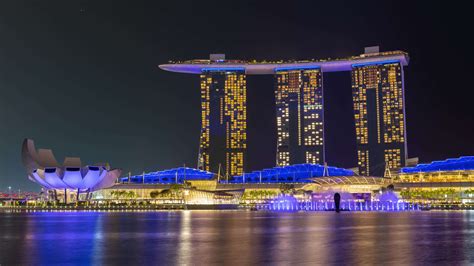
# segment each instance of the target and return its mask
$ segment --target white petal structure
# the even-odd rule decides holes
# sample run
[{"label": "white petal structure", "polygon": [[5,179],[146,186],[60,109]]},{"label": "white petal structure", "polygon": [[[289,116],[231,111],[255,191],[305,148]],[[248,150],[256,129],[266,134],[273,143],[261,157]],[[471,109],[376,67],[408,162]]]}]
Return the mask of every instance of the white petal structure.
[{"label": "white petal structure", "polygon": [[82,191],[95,191],[112,186],[121,173],[121,169],[110,169],[107,164],[100,163],[95,165],[89,165],[82,167],[80,158],[72,157],[66,157],[62,166],[57,162],[52,151],[48,149],[42,149],[36,150],[33,140],[29,139],[25,139],[22,146],[22,157],[23,163],[28,173],[28,178],[33,181],[48,189],[72,189]]},{"label": "white petal structure", "polygon": [[35,170],[31,175],[30,173],[30,177],[32,176],[34,181],[35,181],[40,184],[44,187],[49,188],[51,188],[51,185],[48,184],[44,178],[44,172],[43,175],[42,173],[43,177],[40,176],[37,170]]}]

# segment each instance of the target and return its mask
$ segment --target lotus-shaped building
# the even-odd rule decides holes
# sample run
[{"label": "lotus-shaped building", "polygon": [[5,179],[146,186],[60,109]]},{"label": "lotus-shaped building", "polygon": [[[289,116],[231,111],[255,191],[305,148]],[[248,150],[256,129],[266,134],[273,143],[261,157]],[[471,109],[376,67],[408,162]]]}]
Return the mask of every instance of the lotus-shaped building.
[{"label": "lotus-shaped building", "polygon": [[98,164],[82,166],[80,158],[74,157],[66,157],[62,166],[58,163],[50,149],[42,149],[36,150],[33,139],[25,139],[22,146],[22,159],[30,180],[39,184],[46,189],[68,189],[75,190],[79,192],[91,192],[112,186],[121,174],[121,169],[112,169],[106,164],[98,163]]}]

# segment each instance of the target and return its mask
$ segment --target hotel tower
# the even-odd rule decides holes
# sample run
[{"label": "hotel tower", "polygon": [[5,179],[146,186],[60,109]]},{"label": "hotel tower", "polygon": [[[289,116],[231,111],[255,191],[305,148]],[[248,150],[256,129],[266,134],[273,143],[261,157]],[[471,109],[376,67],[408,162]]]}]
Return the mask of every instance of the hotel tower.
[{"label": "hotel tower", "polygon": [[[246,171],[247,126],[246,93],[246,75],[273,75],[275,79],[276,129],[277,137],[276,166],[284,166],[303,163],[326,164],[324,138],[323,72],[351,71],[356,144],[357,150],[353,152],[357,156],[359,175],[383,176],[388,170],[395,171],[405,166],[407,156],[403,68],[409,64],[408,54],[402,51],[379,52],[379,47],[366,47],[364,54],[349,57],[329,60],[279,61],[262,61],[226,60],[224,55],[211,55],[210,59],[175,62],[158,66],[167,71],[201,75],[202,126],[201,130],[198,163],[200,169],[231,176],[240,175]],[[347,87],[347,94],[352,90]],[[345,93],[342,87],[340,93]]]},{"label": "hotel tower", "polygon": [[352,89],[356,135],[358,166],[360,175],[369,175],[382,176],[386,170],[398,170],[405,165],[406,157],[406,137],[404,103],[403,76],[403,68],[399,61],[383,61],[379,62],[366,64],[354,64],[352,71]]},{"label": "hotel tower", "polygon": [[247,125],[246,120],[246,78],[244,69],[220,68],[222,69],[210,69],[204,70],[200,76],[201,80],[201,126],[200,145],[198,161],[198,168],[216,173],[227,174],[231,176],[244,174],[246,159],[246,143],[247,137],[246,129]]},{"label": "hotel tower", "polygon": [[319,164],[324,164],[323,97],[322,74],[319,68],[313,68],[302,69],[294,68],[279,68],[275,69],[275,92],[277,124],[277,143],[276,166],[282,166],[304,163]]}]

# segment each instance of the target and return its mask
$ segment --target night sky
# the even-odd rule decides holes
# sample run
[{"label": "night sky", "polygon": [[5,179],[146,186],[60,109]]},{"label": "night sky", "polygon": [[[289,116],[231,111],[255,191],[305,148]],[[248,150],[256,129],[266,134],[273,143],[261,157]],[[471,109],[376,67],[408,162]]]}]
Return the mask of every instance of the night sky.
[{"label": "night sky", "polygon": [[[0,191],[11,185],[15,189],[37,190],[38,186],[27,179],[20,158],[21,143],[24,137],[34,138],[38,148],[52,148],[61,163],[65,156],[81,156],[83,163],[107,162],[132,173],[182,166],[196,167],[200,125],[199,77],[162,71],[156,66],[171,60],[207,58],[209,53],[226,53],[228,59],[289,59],[334,58],[360,54],[365,46],[380,45],[382,51],[401,50],[409,52],[411,60],[405,72],[408,149],[409,157],[420,157],[421,162],[474,154],[473,99],[468,92],[473,89],[472,72],[472,30],[470,8],[441,1],[372,1],[267,1],[145,1],[24,1],[0,1]],[[328,163],[333,166],[352,167],[356,165],[355,140],[349,72],[324,74],[326,114],[326,146]],[[275,119],[272,76],[248,76],[249,158],[251,168],[272,167],[275,159]]]}]

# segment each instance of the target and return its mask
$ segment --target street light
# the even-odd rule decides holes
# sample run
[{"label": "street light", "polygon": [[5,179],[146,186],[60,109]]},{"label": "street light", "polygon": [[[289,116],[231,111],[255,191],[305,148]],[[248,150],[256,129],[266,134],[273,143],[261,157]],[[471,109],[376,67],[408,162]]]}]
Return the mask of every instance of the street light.
[{"label": "street light", "polygon": [[11,186],[8,187],[9,191],[10,201],[10,206],[12,203],[12,199],[11,190]]}]

